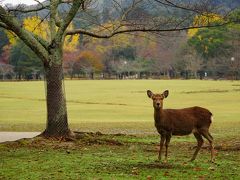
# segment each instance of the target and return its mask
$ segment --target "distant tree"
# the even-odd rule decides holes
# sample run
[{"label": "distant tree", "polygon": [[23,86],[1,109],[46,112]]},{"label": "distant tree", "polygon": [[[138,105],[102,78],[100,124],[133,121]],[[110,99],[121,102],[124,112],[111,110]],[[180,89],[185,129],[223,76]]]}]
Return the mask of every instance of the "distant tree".
[{"label": "distant tree", "polygon": [[7,35],[5,32],[6,31],[2,28],[0,28],[0,56],[4,50],[3,51],[4,46],[5,46],[9,43]]},{"label": "distant tree", "polygon": [[23,79],[21,78],[30,79],[32,78],[32,74],[38,74],[43,71],[43,68],[38,56],[27,46],[20,40],[17,40],[16,44],[11,48],[10,59],[9,64],[11,64],[14,68],[15,73],[16,72],[18,80],[19,79]]},{"label": "distant tree", "polygon": [[2,53],[0,55],[0,63],[7,64],[9,64],[9,60],[11,47],[10,45],[5,45],[2,49]]},{"label": "distant tree", "polygon": [[231,21],[236,22],[234,23],[233,23],[228,26],[229,32],[229,34],[231,38],[230,43],[233,49],[231,55],[230,64],[228,58],[228,65],[230,66],[229,71],[230,69],[229,75],[232,76],[232,79],[240,79],[240,54],[239,56],[240,48],[240,20],[239,22],[240,16],[240,7],[233,12],[231,13],[230,17]]},{"label": "distant tree", "polygon": [[[218,14],[209,14],[203,13],[203,14],[195,16],[193,20],[193,25],[196,26],[207,25],[209,22],[214,23],[218,23],[222,21],[224,19]],[[192,28],[194,29],[189,29],[188,31],[188,35],[189,37],[193,37],[199,30],[198,28]]]},{"label": "distant tree", "polygon": [[[240,10],[236,10],[231,13],[229,17],[234,22],[222,27],[214,28],[208,29],[210,28],[205,28],[198,30],[190,30],[188,34],[189,36],[188,44],[193,47],[196,51],[198,55],[202,57],[204,61],[205,71],[208,71],[210,75],[217,77],[227,77],[227,72],[231,69],[233,62],[231,62],[231,57],[238,57],[234,54],[239,51],[239,43],[238,43],[240,35],[240,27],[238,21],[240,17]],[[212,19],[214,23],[216,19],[221,21],[222,19],[218,16],[215,15]],[[235,65],[237,64],[238,58],[236,58]]]},{"label": "distant tree", "polygon": [[101,58],[101,56],[97,53],[93,51],[82,51],[77,58],[77,60],[74,67],[74,71],[81,71],[88,75],[91,79],[94,79],[94,74],[97,72],[101,72],[103,70],[103,66]]},{"label": "distant tree", "polygon": [[79,53],[76,48],[76,51],[64,51],[63,56],[63,67],[65,71],[65,73],[69,74],[71,79],[73,78],[75,73],[74,70],[76,67],[76,65]]},{"label": "distant tree", "polygon": [[7,77],[7,79],[11,78],[14,73],[13,68],[14,67],[8,64],[5,64],[0,62],[0,76],[2,80],[5,80]]},{"label": "distant tree", "polygon": [[[2,47],[2,53],[0,55],[0,75],[2,80],[4,80],[6,78],[12,78],[13,74],[14,76],[13,65],[12,67],[9,63],[10,52],[11,46],[9,45],[4,45],[6,46]],[[9,77],[6,77],[7,76]]]},{"label": "distant tree", "polygon": [[231,51],[231,44],[229,44],[230,36],[229,38],[228,28],[226,27],[219,27],[221,28],[203,29],[199,30],[190,40],[189,38],[189,45],[194,47],[200,56],[201,55],[204,59],[208,60],[207,59],[219,57],[224,56],[229,56],[229,55]]}]

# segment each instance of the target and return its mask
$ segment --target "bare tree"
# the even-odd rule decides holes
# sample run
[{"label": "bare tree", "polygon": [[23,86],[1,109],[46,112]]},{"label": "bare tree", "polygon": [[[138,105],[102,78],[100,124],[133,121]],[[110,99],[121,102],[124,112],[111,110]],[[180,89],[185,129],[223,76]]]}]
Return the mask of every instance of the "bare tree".
[{"label": "bare tree", "polygon": [[[39,4],[36,6],[24,6],[20,5],[15,7],[8,8],[0,5],[0,27],[11,31],[36,53],[43,63],[46,74],[46,85],[47,91],[46,95],[47,105],[47,126],[43,134],[45,137],[67,137],[72,135],[68,125],[66,102],[64,94],[64,88],[62,84],[63,72],[62,68],[63,62],[63,48],[64,38],[68,35],[80,34],[98,38],[109,38],[122,33],[145,32],[152,32],[156,33],[176,31],[222,25],[227,22],[213,25],[209,23],[205,25],[193,26],[189,23],[194,16],[203,14],[208,15],[216,10],[211,5],[211,1],[205,0],[195,1],[191,3],[185,3],[172,0],[128,0],[124,1],[116,0],[109,1],[85,0],[52,0],[41,3],[35,0]],[[50,36],[48,39],[44,39],[30,31],[24,28],[20,19],[18,19],[19,15],[29,13],[37,13],[45,10],[46,13],[45,20],[48,20]],[[108,20],[113,22],[107,26],[98,13],[90,13],[93,12],[100,12],[109,7],[116,13],[109,14]],[[74,18],[85,24],[79,28],[69,30],[68,27]],[[145,10],[140,13],[140,9]],[[62,7],[63,4],[67,6]]]},{"label": "bare tree", "polygon": [[2,80],[5,80],[5,77],[8,73],[10,75],[14,74],[13,70],[13,66],[9,65],[10,64],[5,64],[0,62],[0,75],[2,75]]}]

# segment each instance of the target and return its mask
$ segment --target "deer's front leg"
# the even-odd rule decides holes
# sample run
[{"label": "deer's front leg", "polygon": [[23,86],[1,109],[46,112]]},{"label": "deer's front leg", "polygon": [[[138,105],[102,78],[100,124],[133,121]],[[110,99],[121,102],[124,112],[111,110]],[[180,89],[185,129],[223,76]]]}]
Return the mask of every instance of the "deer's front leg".
[{"label": "deer's front leg", "polygon": [[168,146],[170,142],[171,136],[171,134],[168,134],[166,137],[165,145],[166,147],[165,158],[165,162],[167,162],[168,150]]},{"label": "deer's front leg", "polygon": [[166,139],[165,135],[160,135],[160,146],[159,151],[158,160],[161,161],[161,156],[164,143]]}]

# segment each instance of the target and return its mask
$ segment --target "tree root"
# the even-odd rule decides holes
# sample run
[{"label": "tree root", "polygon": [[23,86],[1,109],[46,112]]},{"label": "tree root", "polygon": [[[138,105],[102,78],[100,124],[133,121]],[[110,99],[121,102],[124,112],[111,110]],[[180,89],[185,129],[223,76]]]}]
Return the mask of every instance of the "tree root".
[{"label": "tree root", "polygon": [[54,141],[64,142],[71,141],[76,141],[76,137],[75,133],[69,130],[68,132],[62,135],[50,134],[45,131],[43,132],[39,135],[36,137],[44,137],[42,138],[48,139]]}]

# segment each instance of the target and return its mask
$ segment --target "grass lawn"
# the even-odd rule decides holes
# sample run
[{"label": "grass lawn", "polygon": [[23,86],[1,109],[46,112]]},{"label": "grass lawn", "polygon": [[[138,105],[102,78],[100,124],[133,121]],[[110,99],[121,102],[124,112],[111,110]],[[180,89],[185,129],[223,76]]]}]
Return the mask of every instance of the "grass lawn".
[{"label": "grass lawn", "polygon": [[[74,142],[59,142],[38,138],[27,140],[21,140],[16,142],[0,144],[0,179],[188,179],[240,179],[240,153],[240,81],[211,81],[189,80],[133,80],[75,81],[65,81],[68,112],[71,129],[77,131],[98,131],[111,134],[122,133],[117,135],[86,134]],[[210,130],[214,138],[217,151],[216,165],[209,162],[210,152],[205,148],[201,150],[195,162],[188,162],[194,151],[192,147],[196,145],[196,141],[193,136],[173,137],[169,149],[169,163],[156,163],[159,138],[153,125],[153,111],[152,102],[146,95],[147,88],[157,93],[168,89],[170,93],[164,104],[164,108],[180,108],[198,105],[208,108],[214,115],[214,120]],[[46,120],[46,106],[43,82],[0,82],[0,131],[43,131]]]},{"label": "grass lawn", "polygon": [[156,143],[159,139],[155,136],[115,135],[97,135],[95,134],[81,138],[77,141],[73,142],[59,142],[37,138],[29,140],[22,140],[17,142],[11,143],[0,144],[0,153],[1,157],[0,164],[0,179],[188,179],[239,179],[240,164],[239,163],[240,158],[239,151],[226,148],[217,151],[216,164],[210,163],[210,152],[206,149],[202,149],[198,155],[197,159],[193,162],[188,162],[195,150],[189,148],[195,145],[190,137],[178,139],[174,138],[170,145],[169,161],[165,163],[156,162],[158,148]]},{"label": "grass lawn", "polygon": [[[98,80],[94,81],[82,80],[74,80],[72,81],[65,81],[69,122],[71,129],[82,131],[100,131],[106,133],[117,133],[121,132],[134,133],[152,133],[156,131],[153,125],[153,109],[151,100],[146,95],[147,88],[155,92],[161,92],[167,88],[170,92],[169,96],[164,102],[164,108],[180,108],[194,106],[196,105],[205,107],[214,113],[214,119],[211,130],[214,136],[231,136],[240,133],[240,96],[240,81],[211,81],[189,80]],[[46,108],[44,82],[40,81],[38,82],[0,82],[0,131],[43,131],[46,123]],[[226,128],[223,135],[222,127]]]}]

